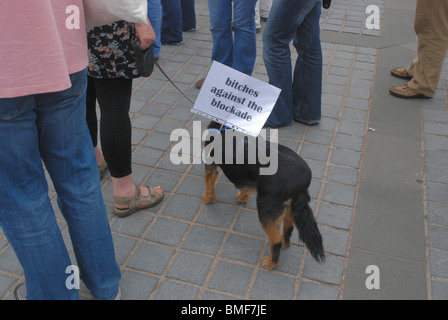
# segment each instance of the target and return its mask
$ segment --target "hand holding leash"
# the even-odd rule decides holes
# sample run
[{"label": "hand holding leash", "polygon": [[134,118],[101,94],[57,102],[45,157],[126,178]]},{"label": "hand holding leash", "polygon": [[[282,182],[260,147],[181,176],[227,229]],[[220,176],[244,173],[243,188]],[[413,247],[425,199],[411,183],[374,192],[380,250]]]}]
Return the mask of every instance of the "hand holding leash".
[{"label": "hand holding leash", "polygon": [[147,25],[143,24],[137,24],[136,22],[135,27],[138,40],[139,38],[141,49],[144,50],[148,49],[153,42],[155,41],[156,37],[156,35],[148,18],[148,23]]}]

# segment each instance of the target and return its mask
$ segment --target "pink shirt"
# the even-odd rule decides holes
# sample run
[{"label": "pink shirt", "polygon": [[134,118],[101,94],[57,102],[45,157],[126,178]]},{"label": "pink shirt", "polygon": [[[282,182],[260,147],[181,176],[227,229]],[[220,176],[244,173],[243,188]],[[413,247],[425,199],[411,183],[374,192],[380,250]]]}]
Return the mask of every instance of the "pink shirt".
[{"label": "pink shirt", "polygon": [[88,62],[86,33],[82,0],[0,0],[0,98],[9,98],[41,93],[62,91],[71,87],[69,75],[82,70],[87,67]]}]

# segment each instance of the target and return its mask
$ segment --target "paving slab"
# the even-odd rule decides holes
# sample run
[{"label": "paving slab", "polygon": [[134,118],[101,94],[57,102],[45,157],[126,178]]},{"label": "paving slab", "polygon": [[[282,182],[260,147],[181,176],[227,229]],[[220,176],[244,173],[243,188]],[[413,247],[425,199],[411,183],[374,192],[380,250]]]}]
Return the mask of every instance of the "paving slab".
[{"label": "paving slab", "polygon": [[[327,255],[325,263],[317,264],[293,231],[291,248],[282,249],[279,267],[272,271],[263,270],[260,260],[269,253],[269,242],[258,220],[254,194],[247,205],[238,204],[235,198],[237,191],[224,175],[219,175],[217,183],[217,203],[210,205],[201,204],[201,196],[204,189],[203,164],[192,164],[195,151],[191,148],[183,163],[172,163],[176,155],[172,150],[179,138],[191,136],[194,121],[201,121],[201,129],[205,128],[208,121],[189,112],[199,92],[193,83],[207,75],[211,62],[212,43],[207,0],[195,0],[198,31],[185,33],[183,46],[162,46],[159,63],[188,99],[182,96],[157,68],[150,78],[135,79],[130,113],[133,129],[133,172],[136,182],[162,186],[166,193],[164,201],[156,207],[139,211],[126,218],[118,218],[112,212],[112,181],[108,171],[102,181],[102,190],[112,231],[117,260],[122,271],[121,289],[124,300],[343,300],[448,299],[448,110],[448,62],[445,63],[438,89],[433,99],[404,101],[388,95],[388,87],[406,82],[390,75],[391,67],[407,65],[416,54],[416,39],[413,28],[416,0],[337,0],[329,10],[323,10],[320,20],[323,62],[322,122],[312,127],[297,124],[277,131],[280,141],[301,155],[312,167],[311,205],[322,233]],[[12,300],[15,286],[24,281],[23,271],[4,233],[0,229],[0,299]],[[57,207],[54,187],[47,174],[50,198],[72,261],[76,263],[66,223]],[[262,56],[263,21],[261,32],[257,34],[257,58],[253,76],[267,83],[268,79]],[[380,28],[371,30],[366,27],[370,4],[380,9]],[[81,299],[92,299],[88,289],[81,285]],[[187,129],[181,134],[171,135],[175,129]],[[293,61],[298,56],[291,45]],[[377,279],[379,288],[371,287]]]}]

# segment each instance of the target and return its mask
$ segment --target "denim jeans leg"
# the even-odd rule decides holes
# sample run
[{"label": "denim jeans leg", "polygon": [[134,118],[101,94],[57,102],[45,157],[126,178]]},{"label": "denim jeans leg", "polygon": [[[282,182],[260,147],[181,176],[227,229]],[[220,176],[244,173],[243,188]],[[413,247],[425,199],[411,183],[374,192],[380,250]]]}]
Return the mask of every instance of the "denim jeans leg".
[{"label": "denim jeans leg", "polygon": [[71,264],[69,256],[61,235],[48,194],[48,187],[40,156],[37,124],[39,120],[36,114],[36,102],[33,96],[6,99],[0,99],[0,149],[2,153],[0,160],[0,226],[12,247],[24,271],[27,290],[27,300],[56,299],[73,300],[78,298],[78,290],[68,290],[65,285],[66,277],[65,270]]},{"label": "denim jeans leg", "polygon": [[162,19],[162,11],[161,0],[148,0],[148,18],[155,32],[156,36],[156,40],[152,43],[153,53],[155,58],[159,57],[161,46],[161,41]]},{"label": "denim jeans leg", "polygon": [[43,105],[55,105],[52,109],[42,108],[39,112],[39,117],[44,119],[40,127],[41,155],[54,185],[58,198],[59,207],[67,223],[77,262],[79,266],[81,278],[96,299],[113,299],[117,293],[120,276],[120,270],[116,262],[111,232],[102,195],[98,169],[85,117],[86,81],[86,70],[71,75],[72,87],[65,92],[39,96],[36,100]]},{"label": "denim jeans leg", "polygon": [[256,57],[256,38],[255,15],[255,10],[256,0],[234,0],[234,36],[233,59],[233,68],[248,75],[252,75]]},{"label": "denim jeans leg", "polygon": [[183,27],[183,31],[195,31],[196,29],[196,23],[195,4],[195,0],[181,0],[181,6]]},{"label": "denim jeans leg", "polygon": [[293,90],[293,105],[294,119],[299,122],[310,125],[317,123],[321,120],[321,105],[322,83],[322,52],[320,38],[320,26],[319,22],[321,11],[321,1],[318,1],[305,17],[303,21],[298,28],[294,36],[293,42],[298,54],[294,71]]},{"label": "denim jeans leg", "polygon": [[231,24],[232,20],[232,0],[208,0],[210,24],[211,24],[210,30],[213,38],[212,60],[219,62],[227,66],[232,67],[233,63],[233,37]]},{"label": "denim jeans leg", "polygon": [[162,10],[163,14],[162,19],[162,29],[161,40],[162,44],[171,44],[175,45],[183,43],[183,35],[182,33],[183,29],[182,25],[182,21],[181,0],[162,0]]},{"label": "denim jeans leg", "polygon": [[86,70],[71,76],[72,88],[62,92],[8,99],[0,99],[0,147],[5,156],[0,157],[0,175],[2,179],[0,186],[0,224],[16,253],[25,273],[28,299],[78,299],[78,291],[66,286],[66,281],[71,274],[65,271],[72,264],[60,232],[48,194],[48,187],[41,159],[43,160],[57,192],[61,210],[66,218],[79,267],[88,287],[96,297],[108,299],[113,298],[117,292],[120,272],[115,260],[111,235],[103,200],[99,188],[99,176],[91,141],[85,119],[85,94]]},{"label": "denim jeans leg", "polygon": [[263,56],[269,79],[269,83],[281,89],[282,91],[272,112],[268,119],[267,124],[278,127],[288,125],[293,122],[294,111],[293,108],[293,85],[291,55],[289,44],[293,39],[298,29],[308,14],[321,0],[297,0],[293,1],[283,0],[274,0],[271,9],[269,17],[263,35]]}]

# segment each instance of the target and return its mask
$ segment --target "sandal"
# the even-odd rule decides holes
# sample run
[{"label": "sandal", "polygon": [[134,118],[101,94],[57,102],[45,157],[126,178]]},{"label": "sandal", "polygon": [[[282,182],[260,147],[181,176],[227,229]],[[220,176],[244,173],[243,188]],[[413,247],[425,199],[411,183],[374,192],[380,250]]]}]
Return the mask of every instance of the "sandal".
[{"label": "sandal", "polygon": [[102,163],[98,165],[98,167],[100,178],[101,180],[103,177],[105,172],[108,168],[108,166],[106,162],[104,160]]},{"label": "sandal", "polygon": [[141,209],[150,208],[155,206],[161,202],[164,198],[164,194],[158,194],[153,188],[148,186],[149,192],[149,196],[142,196],[140,189],[140,185],[134,184],[136,188],[136,193],[134,197],[125,197],[113,196],[113,200],[115,204],[127,205],[127,208],[118,208],[114,206],[114,212],[117,216],[124,217],[128,216],[137,211]]}]

